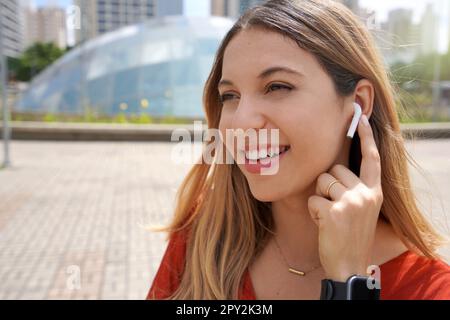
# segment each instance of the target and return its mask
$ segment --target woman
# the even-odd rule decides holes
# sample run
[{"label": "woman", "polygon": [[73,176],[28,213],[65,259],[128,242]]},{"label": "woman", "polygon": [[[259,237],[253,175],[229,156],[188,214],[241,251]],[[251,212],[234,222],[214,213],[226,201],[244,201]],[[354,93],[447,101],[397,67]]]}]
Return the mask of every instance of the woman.
[{"label": "woman", "polygon": [[[193,167],[181,186],[174,218],[169,228],[170,240],[162,262],[148,294],[147,299],[319,299],[322,279],[344,282],[352,275],[368,275],[368,266],[378,266],[381,277],[381,299],[450,299],[450,267],[439,259],[436,250],[444,240],[426,220],[416,205],[408,174],[407,159],[394,102],[393,90],[379,54],[366,27],[346,7],[331,1],[308,0],[286,1],[274,0],[248,10],[227,34],[219,49],[204,91],[204,104],[209,128],[219,128],[224,138],[227,130],[278,129],[282,154],[272,156],[278,160],[278,172],[273,175],[261,175],[250,165],[240,163],[212,165],[204,162]],[[353,115],[355,102],[361,106],[363,115],[353,140],[345,138]],[[232,147],[226,149],[236,158],[239,152],[249,151],[247,144],[247,151]],[[231,146],[226,137],[225,146]]]}]

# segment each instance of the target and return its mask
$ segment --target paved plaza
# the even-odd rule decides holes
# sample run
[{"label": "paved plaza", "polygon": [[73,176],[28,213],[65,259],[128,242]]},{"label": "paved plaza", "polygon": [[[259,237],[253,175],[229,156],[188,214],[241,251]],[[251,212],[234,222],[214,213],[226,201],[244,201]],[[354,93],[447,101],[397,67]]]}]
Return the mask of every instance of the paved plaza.
[{"label": "paved plaza", "polygon": [[[171,160],[172,143],[122,142],[65,142],[13,141],[11,145],[12,168],[0,170],[0,299],[144,299],[157,269],[166,246],[165,234],[149,232],[146,227],[155,224],[163,224],[169,221],[173,209],[176,189],[189,169],[189,165],[175,165]],[[409,151],[429,176],[427,181],[412,169],[413,181],[422,207],[441,231],[449,233],[450,213],[450,140],[422,140],[407,144]],[[450,261],[450,251],[448,247],[441,251]]]}]

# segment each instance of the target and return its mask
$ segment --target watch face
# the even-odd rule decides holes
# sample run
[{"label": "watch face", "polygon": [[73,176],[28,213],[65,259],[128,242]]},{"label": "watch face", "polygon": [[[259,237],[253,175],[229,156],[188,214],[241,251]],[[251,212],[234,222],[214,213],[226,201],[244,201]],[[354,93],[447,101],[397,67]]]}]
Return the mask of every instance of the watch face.
[{"label": "watch face", "polygon": [[369,278],[365,277],[358,277],[356,276],[351,278],[349,282],[349,286],[351,297],[354,300],[362,299],[363,300],[372,299],[376,296],[379,295],[379,290],[378,290],[372,287],[374,286],[369,287],[367,282]]}]

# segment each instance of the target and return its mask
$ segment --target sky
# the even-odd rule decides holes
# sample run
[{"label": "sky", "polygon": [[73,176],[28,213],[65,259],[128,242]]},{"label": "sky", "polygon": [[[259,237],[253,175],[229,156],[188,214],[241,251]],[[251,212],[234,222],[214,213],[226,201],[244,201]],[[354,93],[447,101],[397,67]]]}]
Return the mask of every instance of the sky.
[{"label": "sky", "polygon": [[[440,28],[440,51],[446,51],[447,47],[447,42],[450,37],[449,33],[450,17],[450,0],[384,0],[359,0],[361,6],[376,12],[376,21],[384,21],[387,19],[388,13],[391,10],[399,8],[408,8],[413,10],[414,14],[414,21],[418,22],[426,7],[427,3],[432,3],[435,7],[435,12],[439,14]],[[205,16],[209,14],[210,10],[210,0],[185,0],[184,4],[186,15],[200,15]],[[54,4],[62,7],[66,7],[72,4],[72,0],[23,0],[25,1],[29,1],[37,6],[43,6],[47,4]]]}]

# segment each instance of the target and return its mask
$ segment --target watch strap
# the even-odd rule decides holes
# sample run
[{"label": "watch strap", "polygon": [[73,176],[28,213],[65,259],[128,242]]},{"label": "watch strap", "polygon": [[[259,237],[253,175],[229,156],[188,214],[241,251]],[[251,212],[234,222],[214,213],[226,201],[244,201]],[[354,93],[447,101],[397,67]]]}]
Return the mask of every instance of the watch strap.
[{"label": "watch strap", "polygon": [[321,283],[321,292],[320,299],[323,300],[380,300],[381,291],[379,285],[372,288],[368,288],[368,283],[369,277],[353,275],[345,282],[341,282],[335,281],[328,279],[323,279]]},{"label": "watch strap", "polygon": [[321,295],[320,299],[323,300],[347,300],[347,283],[345,282],[341,282],[333,281],[329,279],[323,279],[321,282]]}]

